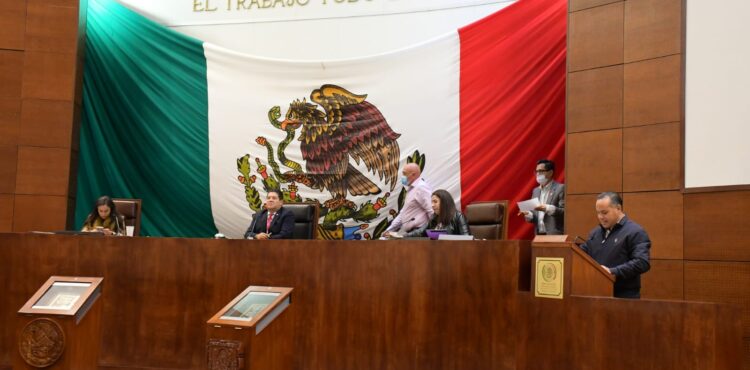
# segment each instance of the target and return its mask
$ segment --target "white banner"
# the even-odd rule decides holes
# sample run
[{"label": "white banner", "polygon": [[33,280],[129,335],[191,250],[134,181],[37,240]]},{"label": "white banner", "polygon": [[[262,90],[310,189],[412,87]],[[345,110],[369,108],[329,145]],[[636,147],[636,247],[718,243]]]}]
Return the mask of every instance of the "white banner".
[{"label": "white banner", "polygon": [[[423,156],[424,170],[423,177],[436,189],[447,189],[460,205],[459,120],[459,42],[457,33],[411,48],[374,57],[328,62],[293,62],[258,58],[240,54],[204,43],[207,65],[209,112],[209,142],[211,202],[217,229],[231,238],[242,237],[256,208],[265,200],[264,184],[278,184],[288,199],[318,199],[327,213],[322,224],[328,224],[329,238],[368,238],[382,221],[392,217],[397,208],[403,187],[398,180],[408,157]],[[336,133],[320,132],[308,145],[321,151],[315,155],[339,164],[341,159],[373,181],[380,190],[372,195],[355,196],[347,193],[345,199],[338,199],[328,187],[317,189],[305,184],[309,163],[302,155],[300,136],[305,131],[326,125],[304,119],[308,128],[285,127],[280,121],[288,118],[291,109],[295,110],[295,117],[312,117],[329,109],[314,102],[310,93],[329,83],[363,97],[362,110],[358,112],[357,125],[378,121],[378,128],[368,128],[366,136],[346,137],[346,154],[326,153]],[[395,139],[400,159],[395,169],[384,160],[368,168],[365,161],[356,159],[361,147],[373,148]],[[303,108],[292,108],[291,103],[304,100],[313,113],[308,115]],[[383,126],[389,126],[398,138],[386,138]],[[384,170],[396,174],[395,179],[380,175]],[[286,173],[295,176],[282,181]],[[344,114],[343,121],[353,119]]]},{"label": "white banner", "polygon": [[299,20],[342,18],[379,15],[412,13],[477,6],[491,4],[511,3],[513,0],[492,1],[488,0],[193,0],[189,1],[181,0],[119,0],[120,3],[165,25],[173,26],[267,22]]}]

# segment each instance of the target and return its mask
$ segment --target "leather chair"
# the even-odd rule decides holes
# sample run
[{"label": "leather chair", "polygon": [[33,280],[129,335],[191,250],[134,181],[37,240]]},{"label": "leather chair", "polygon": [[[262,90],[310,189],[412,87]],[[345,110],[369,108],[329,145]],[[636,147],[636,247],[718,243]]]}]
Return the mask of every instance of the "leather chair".
[{"label": "leather chair", "polygon": [[127,236],[140,236],[141,213],[142,199],[128,199],[116,198],[113,199],[117,212],[124,216],[126,229],[132,229],[132,234],[128,230]]},{"label": "leather chair", "polygon": [[477,239],[500,240],[507,239],[507,222],[509,215],[508,200],[498,201],[476,202],[469,204],[466,208],[466,216],[471,234]]},{"label": "leather chair", "polygon": [[286,203],[282,206],[289,210],[294,214],[295,224],[292,239],[317,239],[317,230],[319,215],[319,209],[317,203],[307,202],[302,202],[300,203]]}]

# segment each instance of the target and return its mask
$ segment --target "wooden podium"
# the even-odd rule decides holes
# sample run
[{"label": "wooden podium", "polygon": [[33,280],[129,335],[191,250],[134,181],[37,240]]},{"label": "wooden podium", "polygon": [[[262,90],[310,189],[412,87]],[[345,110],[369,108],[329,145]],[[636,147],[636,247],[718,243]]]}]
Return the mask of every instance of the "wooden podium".
[{"label": "wooden podium", "polygon": [[93,370],[97,369],[100,340],[100,330],[101,304],[98,299],[101,294],[101,278],[51,276],[37,291],[18,312],[16,319],[16,338],[13,359],[13,369],[58,369]]},{"label": "wooden podium", "polygon": [[599,296],[612,297],[613,293],[614,276],[608,273],[605,269],[573,242],[572,238],[565,235],[540,235],[535,237],[532,243],[531,273],[532,289],[536,297],[555,298],[561,299],[570,295],[585,296]]},{"label": "wooden podium", "polygon": [[291,288],[255,286],[250,286],[208,320],[206,353],[208,370],[236,370],[291,369],[293,365],[292,359],[294,338],[292,316],[285,312],[291,302]]}]

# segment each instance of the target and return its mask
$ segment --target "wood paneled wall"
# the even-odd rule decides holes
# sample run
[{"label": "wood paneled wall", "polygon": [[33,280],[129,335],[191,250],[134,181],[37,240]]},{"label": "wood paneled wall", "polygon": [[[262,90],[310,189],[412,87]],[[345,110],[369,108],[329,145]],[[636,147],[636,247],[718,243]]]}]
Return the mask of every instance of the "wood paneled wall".
[{"label": "wood paneled wall", "polygon": [[[597,224],[594,209],[595,196],[601,191],[617,191],[623,193],[625,211],[634,220],[646,228],[652,240],[652,268],[643,278],[643,297],[649,298],[699,300],[739,304],[743,309],[746,359],[750,358],[750,241],[746,238],[745,223],[741,220],[750,210],[750,191],[686,193],[682,191],[684,51],[684,0],[570,0],[568,45],[567,135],[566,178],[568,183],[567,232],[573,235],[585,235]],[[747,359],[743,369],[750,369]]]},{"label": "wood paneled wall", "polygon": [[[293,369],[430,369],[475,370],[684,369],[735,370],[742,354],[740,311],[737,307],[696,302],[628,300],[599,297],[568,296],[563,300],[534,297],[531,292],[518,290],[518,280],[532,265],[519,256],[530,247],[529,241],[283,241],[262,241],[156,238],[120,238],[0,233],[0,258],[9,268],[0,268],[0,323],[14,323],[18,309],[50,275],[103,276],[101,303],[101,344],[98,361],[100,370],[151,369],[205,369],[206,321],[250,284],[293,287],[292,304],[284,314],[293,322]],[[0,369],[8,368],[17,338],[13,325],[0,325]],[[264,330],[262,340],[272,340]]]},{"label": "wood paneled wall", "polygon": [[81,86],[86,2],[77,0],[0,0],[0,107],[0,232],[16,231],[65,229],[72,215],[75,194],[78,118],[81,105]]},{"label": "wood paneled wall", "polygon": [[9,268],[0,268],[0,340],[0,368],[9,363],[15,337],[13,325],[18,310],[50,275],[102,276],[102,335],[99,359],[100,369],[204,369],[206,321],[249,285],[293,286],[292,303],[288,311],[294,322],[294,369],[514,369],[519,327],[517,297],[520,249],[529,247],[529,241],[368,241],[271,241],[255,243],[242,240],[86,237],[0,233],[0,258]]}]

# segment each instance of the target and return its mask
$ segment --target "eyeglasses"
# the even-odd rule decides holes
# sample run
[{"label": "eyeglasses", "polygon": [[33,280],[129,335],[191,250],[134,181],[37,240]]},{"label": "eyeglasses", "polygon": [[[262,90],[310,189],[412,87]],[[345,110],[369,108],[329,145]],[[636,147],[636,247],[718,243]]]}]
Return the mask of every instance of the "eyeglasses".
[{"label": "eyeglasses", "polygon": [[535,172],[538,174],[548,172],[552,170],[536,170]]}]

